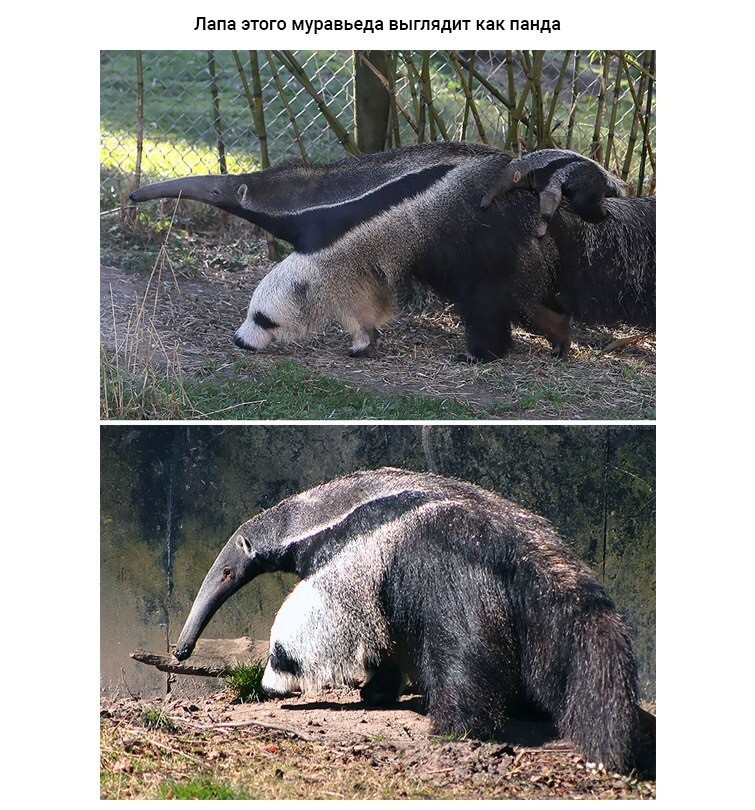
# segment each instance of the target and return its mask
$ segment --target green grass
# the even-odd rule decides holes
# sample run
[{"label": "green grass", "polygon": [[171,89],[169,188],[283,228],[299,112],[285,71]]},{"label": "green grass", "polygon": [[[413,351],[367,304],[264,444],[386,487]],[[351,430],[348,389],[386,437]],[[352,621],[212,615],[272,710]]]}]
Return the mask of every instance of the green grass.
[{"label": "green grass", "polygon": [[242,791],[223,782],[210,778],[195,778],[188,782],[168,782],[161,786],[158,792],[160,799],[195,800],[241,800],[251,798]]},{"label": "green grass", "polygon": [[265,663],[260,660],[254,662],[242,663],[228,670],[224,676],[226,688],[233,698],[242,702],[260,702],[266,700],[267,696],[262,687],[261,683],[265,668]]},{"label": "green grass", "polygon": [[175,731],[176,727],[168,713],[163,710],[148,706],[142,709],[141,716],[142,722],[145,728],[152,729],[160,729],[164,731]]},{"label": "green grass", "polygon": [[542,385],[537,385],[525,391],[516,401],[513,409],[522,410],[526,410],[534,407],[543,402],[551,402],[559,405],[563,405],[565,401],[563,394],[556,390]]},{"label": "green grass", "polygon": [[[143,143],[142,171],[143,177],[164,177],[217,173],[219,169],[218,158],[213,148],[202,143],[192,143],[184,139],[178,138],[170,141],[163,139],[145,137]],[[137,148],[136,137],[123,130],[113,131],[102,129],[100,136],[100,164],[104,169],[115,170],[130,174],[135,173]],[[229,173],[241,173],[254,171],[261,168],[250,155],[236,155],[226,153],[227,168]]]},{"label": "green grass", "polygon": [[251,365],[247,359],[238,361],[234,376],[218,378],[160,373],[159,368],[151,368],[148,373],[129,373],[107,356],[102,362],[104,399],[102,405],[103,419],[165,419],[218,418],[267,420],[306,419],[470,419],[480,415],[477,411],[456,401],[408,395],[383,395],[371,392],[354,384],[333,379],[306,369],[293,359],[282,359],[265,366]]}]

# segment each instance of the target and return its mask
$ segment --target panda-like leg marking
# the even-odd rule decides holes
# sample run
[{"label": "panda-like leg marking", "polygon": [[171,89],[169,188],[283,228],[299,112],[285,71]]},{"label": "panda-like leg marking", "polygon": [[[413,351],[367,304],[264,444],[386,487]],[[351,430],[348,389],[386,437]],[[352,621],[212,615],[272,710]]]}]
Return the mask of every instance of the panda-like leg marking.
[{"label": "panda-like leg marking", "polygon": [[340,571],[332,570],[325,574],[300,582],[285,600],[274,620],[270,637],[270,654],[261,685],[268,694],[282,697],[297,693],[315,692],[325,687],[347,686],[360,689],[362,698],[367,703],[378,705],[394,702],[406,685],[407,679],[390,647],[386,628],[370,628],[374,617],[366,617],[358,606],[342,604],[332,591],[338,589],[337,579],[342,578]]},{"label": "panda-like leg marking", "polygon": [[295,253],[290,255],[266,275],[253,293],[244,322],[235,333],[234,342],[239,347],[248,350],[263,350],[273,342],[282,344],[302,339],[325,328],[331,322],[338,322],[351,337],[350,355],[354,357],[377,357],[378,327],[391,319],[395,306],[395,292],[380,278],[365,278],[347,283],[340,272],[323,270],[324,263]]}]

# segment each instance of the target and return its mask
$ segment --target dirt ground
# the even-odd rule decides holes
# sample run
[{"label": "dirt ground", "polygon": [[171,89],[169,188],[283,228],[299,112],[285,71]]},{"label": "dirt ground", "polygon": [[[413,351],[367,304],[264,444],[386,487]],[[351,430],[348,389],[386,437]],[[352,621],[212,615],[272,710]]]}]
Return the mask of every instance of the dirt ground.
[{"label": "dirt ground", "polygon": [[[255,703],[233,703],[223,694],[195,701],[169,700],[159,703],[125,699],[103,703],[101,710],[101,798],[180,798],[181,784],[203,781],[232,787],[236,798],[595,798],[655,799],[654,740],[646,739],[645,759],[654,765],[643,774],[610,774],[583,759],[544,722],[511,721],[505,741],[490,742],[432,737],[416,696],[403,697],[393,708],[366,708],[354,691],[341,690],[318,695]],[[166,721],[161,728],[145,728],[145,707],[158,707]]]},{"label": "dirt ground", "polygon": [[[149,275],[127,271],[113,257],[101,267],[101,342],[110,351],[137,337],[136,332],[149,326],[148,340],[154,355],[161,354],[167,362],[178,363],[185,374],[209,373],[221,379],[230,374],[241,374],[283,358],[293,358],[307,369],[384,394],[412,394],[429,397],[450,398],[480,410],[480,416],[535,419],[654,419],[655,410],[655,334],[645,335],[636,343],[606,354],[602,349],[615,338],[641,334],[629,326],[608,331],[575,325],[572,352],[566,363],[553,358],[546,339],[516,328],[513,351],[505,360],[477,365],[459,362],[456,357],[466,349],[463,327],[450,306],[427,294],[405,302],[399,315],[381,331],[380,356],[372,360],[348,357],[349,339],[336,325],[304,342],[250,355],[232,344],[234,330],[243,322],[251,293],[272,265],[261,247],[250,252],[256,259],[250,267],[225,269],[222,262],[208,263],[194,277],[184,278],[171,267]],[[203,247],[211,255],[212,246]]]}]

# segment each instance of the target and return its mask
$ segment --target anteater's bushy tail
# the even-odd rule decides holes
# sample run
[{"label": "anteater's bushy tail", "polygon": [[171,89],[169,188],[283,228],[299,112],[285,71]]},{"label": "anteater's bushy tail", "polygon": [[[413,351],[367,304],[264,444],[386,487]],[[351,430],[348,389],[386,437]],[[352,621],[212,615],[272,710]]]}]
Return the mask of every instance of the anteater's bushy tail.
[{"label": "anteater's bushy tail", "polygon": [[581,752],[591,761],[603,763],[606,769],[624,771],[632,767],[636,751],[638,720],[638,689],[636,668],[630,642],[625,627],[616,613],[601,611],[586,617],[579,632],[574,634],[572,642],[572,653],[562,705],[556,716],[557,725],[563,736],[570,738]]}]

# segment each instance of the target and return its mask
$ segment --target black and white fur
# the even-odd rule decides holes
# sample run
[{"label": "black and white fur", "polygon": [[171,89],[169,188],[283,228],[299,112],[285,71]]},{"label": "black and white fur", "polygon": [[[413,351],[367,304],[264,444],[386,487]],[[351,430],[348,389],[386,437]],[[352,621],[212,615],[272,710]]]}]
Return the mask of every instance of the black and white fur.
[{"label": "black and white fur", "polygon": [[244,523],[232,536],[206,576],[180,636],[175,655],[186,659],[212,614],[237,589],[264,571],[291,571],[304,580],[275,619],[266,683],[276,692],[327,682],[359,684],[373,702],[395,698],[409,679],[422,694],[434,731],[488,736],[501,733],[511,712],[527,701],[551,715],[562,735],[571,739],[584,755],[610,768],[627,769],[633,760],[638,696],[636,666],[626,628],[594,573],[566,547],[548,521],[494,494],[470,484],[432,474],[387,468],[348,475],[289,498]]},{"label": "black and white fur", "polygon": [[532,152],[510,162],[505,168],[499,180],[480,201],[481,208],[487,208],[496,197],[515,188],[525,188],[538,192],[541,218],[536,230],[537,235],[541,237],[545,234],[549,223],[564,196],[568,198],[575,211],[588,222],[600,222],[609,215],[603,201],[608,197],[626,197],[625,185],[597,162],[576,152],[559,149],[545,149]]},{"label": "black and white fur", "polygon": [[[270,635],[270,653],[261,684],[268,694],[277,696],[317,692],[326,687],[346,686],[360,689],[363,698],[372,703],[391,702],[409,681],[398,663],[385,656],[391,645],[391,635],[384,616],[372,608],[380,599],[374,588],[354,599],[353,590],[333,569],[312,576],[298,584],[282,605],[275,618]],[[352,578],[363,583],[378,580],[358,566]],[[395,679],[388,684],[387,677]]]},{"label": "black and white fur", "polygon": [[397,290],[412,279],[430,287],[442,297],[455,303],[466,328],[468,357],[481,361],[501,358],[510,350],[512,322],[543,332],[557,349],[563,344],[562,330],[551,331],[551,319],[540,314],[553,311],[594,324],[630,323],[648,327],[655,323],[655,198],[631,198],[605,201],[611,216],[600,224],[587,223],[567,206],[559,206],[546,239],[533,237],[539,217],[536,200],[528,195],[506,194],[486,210],[479,209],[479,200],[512,159],[508,154],[481,144],[445,142],[428,144],[316,166],[291,164],[247,175],[191,177],[146,186],[131,193],[135,201],[181,196],[215,205],[262,227],[293,245],[295,251],[269,272],[252,295],[245,322],[235,331],[235,344],[246,349],[262,349],[274,342],[285,343],[319,331],[335,320],[351,335],[353,356],[374,356],[379,327],[395,315]]}]

